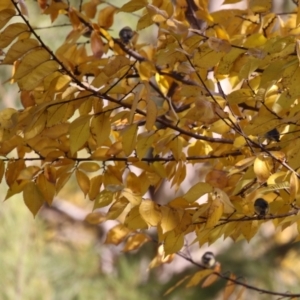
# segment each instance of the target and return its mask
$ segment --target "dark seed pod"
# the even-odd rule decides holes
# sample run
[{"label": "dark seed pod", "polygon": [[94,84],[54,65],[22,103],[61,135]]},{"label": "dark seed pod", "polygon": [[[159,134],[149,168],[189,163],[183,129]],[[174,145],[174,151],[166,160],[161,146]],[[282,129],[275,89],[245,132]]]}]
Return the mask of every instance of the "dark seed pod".
[{"label": "dark seed pod", "polygon": [[269,205],[267,201],[262,198],[257,198],[259,199],[256,199],[254,203],[254,207],[255,211],[258,216],[264,216],[268,213],[269,209]]},{"label": "dark seed pod", "polygon": [[280,141],[279,137],[280,137],[279,131],[275,128],[271,130],[266,133],[265,135],[268,139],[278,142]]},{"label": "dark seed pod", "polygon": [[133,30],[129,27],[127,26],[123,28],[119,31],[119,36],[121,40],[124,44],[128,44],[134,35],[134,34]]}]

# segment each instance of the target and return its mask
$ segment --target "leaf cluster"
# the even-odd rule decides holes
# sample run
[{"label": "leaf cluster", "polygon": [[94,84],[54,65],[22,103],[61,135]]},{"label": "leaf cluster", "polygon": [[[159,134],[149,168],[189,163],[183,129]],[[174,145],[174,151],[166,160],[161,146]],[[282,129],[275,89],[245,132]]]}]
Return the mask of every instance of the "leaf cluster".
[{"label": "leaf cluster", "polygon": [[[210,13],[207,0],[192,1],[144,0],[132,0],[120,7],[93,0],[86,1],[76,8],[67,1],[37,0],[42,13],[48,15],[52,22],[63,16],[69,20],[71,29],[55,52],[39,36],[30,23],[29,13],[24,1],[2,0],[0,6],[0,31],[1,65],[12,65],[10,82],[19,86],[22,109],[6,108],[0,112],[0,179],[5,178],[8,188],[5,200],[18,193],[23,193],[24,202],[35,216],[45,201],[51,205],[54,198],[74,174],[84,196],[94,202],[94,209],[109,207],[106,215],[95,211],[90,217],[95,223],[117,218],[121,222],[108,233],[107,242],[117,244],[126,241],[124,251],[134,250],[150,240],[141,230],[153,227],[157,229],[159,243],[163,245],[163,254],[158,255],[153,265],[165,262],[183,247],[186,235],[193,233],[199,246],[214,243],[219,237],[250,241],[264,222],[271,219],[275,226],[283,229],[295,223],[300,228],[298,209],[300,205],[299,188],[300,149],[299,134],[299,98],[300,92],[299,43],[297,39],[300,19],[298,9],[285,19],[271,11],[271,0],[250,0],[247,10],[223,9]],[[182,185],[187,174],[199,163],[206,163],[209,171],[184,193],[167,202],[150,200],[147,194],[150,187],[156,190],[167,180],[176,192]],[[112,37],[109,30],[119,12],[138,15],[137,28],[127,28],[126,36]],[[153,44],[139,43],[138,33],[151,25],[157,34]],[[269,204],[268,215],[255,214],[254,203],[260,197]],[[204,195],[207,201],[198,201]]]}]

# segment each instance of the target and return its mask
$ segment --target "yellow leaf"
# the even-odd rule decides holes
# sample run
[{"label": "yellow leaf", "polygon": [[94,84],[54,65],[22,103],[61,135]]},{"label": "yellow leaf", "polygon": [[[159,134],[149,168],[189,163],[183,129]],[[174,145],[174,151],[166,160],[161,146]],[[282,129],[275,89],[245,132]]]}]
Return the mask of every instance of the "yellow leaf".
[{"label": "yellow leaf", "polygon": [[100,188],[102,184],[102,175],[99,175],[92,178],[91,177],[90,184],[90,189],[88,193],[89,198],[90,200],[94,200],[99,193],[100,192]]},{"label": "yellow leaf", "polygon": [[142,61],[136,65],[138,72],[139,75],[142,81],[144,81],[148,82],[150,79],[155,73],[155,69],[152,62],[148,61]]},{"label": "yellow leaf", "polygon": [[213,187],[210,184],[202,182],[198,182],[198,183],[189,189],[188,192],[182,197],[185,199],[189,202],[193,202],[197,200],[202,196],[213,191]]},{"label": "yellow leaf", "polygon": [[122,197],[112,204],[112,206],[110,207],[108,212],[106,216],[107,220],[113,220],[117,219],[120,215],[120,214],[124,212],[124,211],[128,205],[128,200],[123,197]]},{"label": "yellow leaf", "polygon": [[256,175],[259,182],[263,182],[267,181],[271,174],[272,166],[272,159],[269,157],[265,157],[264,155],[260,155],[255,159],[254,164],[254,171]]},{"label": "yellow leaf", "polygon": [[104,213],[102,212],[97,211],[95,212],[90,213],[85,217],[85,221],[86,221],[91,224],[94,225],[100,224],[105,221],[106,221],[106,217]]},{"label": "yellow leaf", "polygon": [[204,45],[199,52],[198,50],[194,56],[194,61],[195,65],[201,68],[208,69],[217,66],[221,59],[225,54],[225,52],[216,52],[211,49],[208,45]]},{"label": "yellow leaf", "polygon": [[11,186],[16,180],[21,170],[25,169],[26,167],[25,163],[23,159],[15,161],[9,161],[7,164],[5,175],[6,182],[8,186]]},{"label": "yellow leaf", "polygon": [[40,174],[37,179],[36,183],[39,189],[43,195],[44,199],[48,204],[49,205],[51,205],[56,192],[55,185],[49,181],[47,179],[45,175],[44,174]]},{"label": "yellow leaf", "polygon": [[64,172],[66,173],[62,173],[62,174],[58,179],[56,185],[56,193],[60,193],[59,192],[64,186],[68,181],[70,178],[72,174],[71,172]]},{"label": "yellow leaf", "polygon": [[249,101],[254,100],[254,96],[252,91],[249,89],[240,89],[230,93],[227,98],[228,102],[231,104],[247,103]]},{"label": "yellow leaf", "polygon": [[147,223],[148,225],[153,226],[157,226],[158,224],[161,220],[162,215],[161,214],[160,208],[156,203],[151,200],[143,200],[141,204],[140,203],[139,211],[142,217]]},{"label": "yellow leaf", "polygon": [[40,112],[42,113],[37,113],[32,116],[32,120],[26,128],[25,127],[24,133],[24,137],[25,139],[29,139],[33,138],[39,134],[44,130],[46,123],[47,116],[46,112]]},{"label": "yellow leaf", "polygon": [[126,242],[124,247],[122,251],[125,252],[126,252],[138,249],[142,246],[147,242],[150,241],[150,238],[144,234],[142,233],[138,233],[134,235],[129,237]]},{"label": "yellow leaf", "polygon": [[98,3],[94,1],[88,1],[90,2],[83,3],[82,8],[82,9],[85,13],[88,18],[92,19],[94,18],[97,11],[97,5]]},{"label": "yellow leaf", "polygon": [[109,191],[105,190],[104,190],[100,192],[96,198],[94,204],[94,208],[92,209],[101,208],[107,206],[113,201],[113,193]]},{"label": "yellow leaf", "polygon": [[141,229],[148,229],[148,225],[141,216],[140,212],[139,211],[139,206],[134,206],[127,215],[124,222],[124,225],[130,229],[134,230]]},{"label": "yellow leaf", "polygon": [[138,158],[142,159],[143,158],[144,158],[146,154],[150,149],[151,148],[154,141],[155,136],[153,131],[148,131],[150,132],[144,132],[138,135],[137,139],[136,150]]},{"label": "yellow leaf", "polygon": [[0,29],[2,29],[16,13],[14,9],[6,8],[8,9],[5,9],[1,10],[0,17]]},{"label": "yellow leaf", "polygon": [[237,3],[243,1],[241,0],[223,0],[225,1],[221,4],[223,5],[228,4],[232,4]]},{"label": "yellow leaf", "polygon": [[30,182],[26,184],[23,191],[23,195],[24,201],[26,205],[32,213],[35,216],[44,203],[44,199],[43,195],[39,189],[33,182]]},{"label": "yellow leaf", "polygon": [[23,33],[29,30],[26,24],[22,23],[15,23],[8,25],[0,34],[0,48],[5,48],[18,36],[22,33]]},{"label": "yellow leaf", "polygon": [[132,190],[128,188],[124,188],[121,193],[121,195],[127,199],[131,204],[131,205],[136,206],[140,204],[142,200],[142,197],[140,193],[136,193],[132,191]]},{"label": "yellow leaf", "polygon": [[207,42],[210,48],[217,52],[223,52],[228,53],[231,49],[231,45],[228,41],[227,39],[216,38],[214,37],[210,37]]},{"label": "yellow leaf", "polygon": [[[117,76],[118,72],[124,67],[126,66],[128,71],[128,67],[130,66],[130,61],[128,58],[121,55],[115,55],[117,56],[110,57],[108,61],[103,70],[103,71],[106,75],[112,77]],[[139,95],[139,93],[136,94]],[[111,94],[111,89],[110,92]]]},{"label": "yellow leaf", "polygon": [[206,224],[206,228],[211,228],[215,226],[218,222],[222,216],[224,207],[224,204],[218,199],[216,199],[212,201],[209,207],[208,212]]},{"label": "yellow leaf", "polygon": [[137,134],[138,128],[137,124],[132,124],[130,125],[129,125],[123,130],[121,134],[122,136],[122,145],[126,156],[129,156],[135,148],[136,144]]},{"label": "yellow leaf", "polygon": [[165,234],[164,247],[164,251],[166,256],[167,255],[175,253],[181,250],[184,244],[184,233],[176,234],[175,231],[170,231]]},{"label": "yellow leaf", "polygon": [[90,116],[81,116],[71,123],[70,126],[69,130],[70,136],[70,146],[71,154],[73,155],[85,144],[88,139],[90,135],[90,126],[89,128],[90,120]]},{"label": "yellow leaf", "polygon": [[86,172],[95,172],[101,169],[100,168],[100,167],[98,163],[92,162],[85,162],[81,163],[78,167],[80,169]]},{"label": "yellow leaf", "polygon": [[214,187],[212,195],[212,198],[215,200],[220,200],[224,205],[224,213],[229,214],[233,213],[235,210],[235,208],[231,201],[226,192],[225,193],[222,189],[215,187]]},{"label": "yellow leaf", "polygon": [[114,6],[110,6],[110,5],[99,11],[98,16],[98,25],[103,28],[106,29],[110,28],[113,24],[114,19],[114,15],[116,11],[116,9]]},{"label": "yellow leaf", "polygon": [[152,17],[153,16],[149,13],[146,14],[145,14],[140,18],[139,19],[137,25],[137,30],[141,30],[150,26],[154,23]]},{"label": "yellow leaf", "polygon": [[112,244],[117,245],[119,244],[130,234],[131,230],[127,228],[123,225],[122,224],[118,224],[108,231],[106,239],[105,242],[105,244]]},{"label": "yellow leaf", "polygon": [[186,285],[187,288],[192,287],[197,285],[205,278],[213,272],[213,270],[211,269],[206,269],[196,272],[188,282]]},{"label": "yellow leaf", "polygon": [[2,0],[0,3],[0,8],[1,14],[3,10],[7,9],[11,9],[15,10],[15,8],[13,4],[10,0]]},{"label": "yellow leaf", "polygon": [[37,48],[36,50],[30,52],[24,56],[18,65],[16,69],[16,71],[13,76],[13,79],[16,81],[27,75],[30,72],[43,63],[50,60],[50,54],[44,49]]},{"label": "yellow leaf", "polygon": [[127,12],[133,12],[141,9],[145,7],[148,3],[146,0],[131,0],[123,5],[120,9],[120,11]]},{"label": "yellow leaf", "polygon": [[249,7],[252,11],[254,13],[265,13],[270,11],[272,6],[272,0],[250,0],[249,3]]},{"label": "yellow leaf", "polygon": [[257,232],[259,228],[259,225],[257,220],[253,220],[255,221],[249,221],[243,222],[243,226],[241,226],[241,232],[247,241],[250,242],[250,241]]},{"label": "yellow leaf", "polygon": [[153,170],[154,168],[155,173],[159,175],[162,178],[167,178],[167,173],[165,168],[163,164],[159,162],[154,162],[152,165]]},{"label": "yellow leaf", "polygon": [[59,64],[55,61],[51,60],[41,64],[25,76],[21,78],[18,80],[18,84],[21,90],[25,90],[29,91],[33,89],[39,85],[47,76],[53,73],[59,69]]},{"label": "yellow leaf", "polygon": [[176,210],[172,208],[170,208],[166,206],[162,206],[160,207],[161,211],[161,220],[160,225],[162,229],[162,233],[168,232],[176,228],[179,224],[180,223],[179,216]]},{"label": "yellow leaf", "polygon": [[78,184],[80,188],[83,192],[85,196],[88,194],[90,187],[90,180],[88,176],[83,172],[79,170],[76,170],[76,177]]},{"label": "yellow leaf", "polygon": [[296,199],[299,192],[299,180],[297,176],[294,172],[291,173],[290,182],[290,200],[291,202],[295,200]]},{"label": "yellow leaf", "polygon": [[116,141],[118,142],[113,143],[107,151],[106,154],[106,156],[115,156],[121,153],[123,150],[121,141]]},{"label": "yellow leaf", "polygon": [[111,130],[111,124],[109,118],[109,116],[105,114],[100,114],[102,115],[93,118],[91,124],[91,129],[94,136],[95,134],[96,138],[97,146],[102,146],[104,143],[109,137]]},{"label": "yellow leaf", "polygon": [[147,104],[146,109],[147,107],[146,125],[145,126],[148,131],[150,131],[154,129],[153,127],[154,127],[156,121],[157,115],[158,112],[157,107],[155,103],[152,99],[148,98],[147,100]]},{"label": "yellow leaf", "polygon": [[10,108],[4,108],[4,109],[0,111],[0,123],[2,128],[7,129],[9,130],[13,128],[17,125],[18,117],[18,113],[16,109]]},{"label": "yellow leaf", "polygon": [[17,180],[32,180],[35,175],[39,172],[40,172],[40,168],[36,166],[29,166],[20,171],[19,176],[18,174]]}]

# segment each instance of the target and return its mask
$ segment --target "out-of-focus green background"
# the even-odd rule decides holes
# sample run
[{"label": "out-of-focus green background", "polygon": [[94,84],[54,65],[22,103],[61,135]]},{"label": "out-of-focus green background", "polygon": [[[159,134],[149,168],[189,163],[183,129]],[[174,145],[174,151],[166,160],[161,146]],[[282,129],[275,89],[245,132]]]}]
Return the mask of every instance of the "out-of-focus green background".
[{"label": "out-of-focus green background", "polygon": [[[0,300],[94,300],[98,299],[115,300],[137,300],[170,299],[175,300],[222,299],[220,292],[226,283],[221,281],[205,289],[198,287],[187,289],[180,287],[168,296],[163,297],[164,292],[187,274],[191,274],[198,270],[180,258],[175,259],[174,263],[148,271],[148,265],[156,252],[156,245],[147,242],[139,251],[132,253],[122,253],[121,248],[104,244],[106,227],[91,225],[81,220],[83,216],[89,213],[93,207],[88,200],[83,199],[82,193],[77,188],[73,177],[59,196],[55,203],[69,203],[74,213],[68,214],[57,208],[44,207],[34,220],[19,194],[0,204]],[[223,272],[229,270],[242,278],[246,278],[249,283],[268,289],[295,292],[299,291],[299,243],[294,244],[290,242],[296,234],[296,228],[286,229],[283,233],[275,232],[272,225],[268,222],[250,244],[243,242],[234,243],[219,241],[212,249],[218,253],[218,259],[221,263]],[[9,78],[11,70],[5,66],[0,66],[0,110],[7,106],[20,108],[17,86],[2,83]],[[55,50],[71,28],[66,26],[50,29],[39,29],[38,33],[45,42]],[[51,26],[48,16],[40,16],[40,11],[35,0],[26,0],[29,10],[29,21],[36,27]],[[119,29],[125,26],[135,27],[137,17],[121,13],[116,15],[116,25],[110,33],[117,38]],[[151,28],[139,33],[142,40],[151,42]],[[245,299],[270,299],[270,297],[247,292]],[[1,199],[5,198],[7,187],[3,179],[0,187]],[[54,24],[64,24],[68,21],[62,14]],[[190,251],[196,261],[200,259],[199,251]],[[110,1],[119,8],[125,1]],[[71,1],[71,4],[78,7],[79,1]]]}]

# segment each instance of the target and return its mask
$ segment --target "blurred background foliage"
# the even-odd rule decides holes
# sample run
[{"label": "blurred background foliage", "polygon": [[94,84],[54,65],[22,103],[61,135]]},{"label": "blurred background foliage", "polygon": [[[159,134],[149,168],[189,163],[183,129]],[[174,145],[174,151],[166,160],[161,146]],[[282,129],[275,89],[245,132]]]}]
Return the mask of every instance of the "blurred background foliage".
[{"label": "blurred background foliage", "polygon": [[[100,226],[87,224],[85,221],[73,219],[55,208],[44,207],[35,220],[19,196],[15,196],[8,201],[1,204],[0,211],[1,224],[0,229],[0,300],[87,300],[101,299],[112,300],[137,300],[170,299],[174,300],[223,299],[219,293],[226,283],[220,281],[205,289],[198,287],[187,289],[181,286],[168,296],[163,297],[164,292],[188,274],[194,273],[197,269],[182,259],[177,257],[173,263],[148,271],[148,264],[155,255],[157,246],[148,242],[136,253],[122,253],[120,248],[103,244],[106,229]],[[270,221],[249,244],[245,241],[234,243],[226,240],[217,242],[213,249],[218,255],[223,271],[229,270],[254,285],[267,289],[281,291],[299,292],[300,273],[296,271],[300,268],[299,251],[299,243],[295,243],[296,228],[288,228],[282,232],[275,232]],[[59,196],[87,214],[91,211],[92,207],[75,188],[73,177]],[[69,26],[39,29],[38,33],[47,44],[56,49],[69,30]],[[0,109],[7,106],[20,108],[17,86],[2,83],[0,89],[1,102]],[[27,0],[31,23],[38,28],[51,26],[48,16],[41,16],[36,1]],[[127,14],[117,14],[111,35],[117,37],[120,29],[125,26],[135,27],[137,18]],[[272,299],[268,296],[247,291],[243,299]],[[0,81],[4,83],[10,76],[11,69],[1,66]],[[139,33],[141,38],[150,41],[153,37],[150,29]],[[190,250],[193,257],[197,262],[204,250],[198,250],[196,245],[195,251]],[[5,196],[7,187],[3,181],[0,187],[3,200]],[[64,16],[60,16],[54,24],[65,24]],[[121,6],[126,0],[111,1],[115,5]],[[70,2],[75,7],[79,6],[79,0]]]}]

